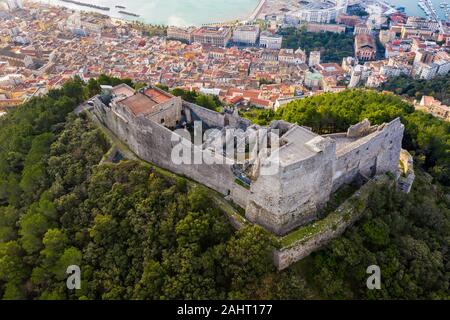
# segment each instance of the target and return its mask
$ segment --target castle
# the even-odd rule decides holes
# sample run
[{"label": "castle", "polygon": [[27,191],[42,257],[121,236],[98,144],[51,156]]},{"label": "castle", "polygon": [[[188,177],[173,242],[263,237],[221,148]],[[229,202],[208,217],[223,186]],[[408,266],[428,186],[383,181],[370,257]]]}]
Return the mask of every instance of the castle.
[{"label": "castle", "polygon": [[[347,132],[321,136],[304,127],[283,121],[274,121],[267,127],[260,127],[242,118],[235,112],[226,110],[220,113],[186,102],[152,85],[137,91],[124,84],[109,89],[88,101],[93,109],[93,114],[140,158],[176,173],[188,177],[221,193],[246,210],[246,218],[278,235],[283,235],[298,227],[309,223],[317,219],[319,210],[325,206],[331,195],[343,185],[361,178],[368,178],[387,172],[398,174],[402,139],[404,128],[399,119],[374,127],[366,120],[350,127]],[[223,145],[217,146],[217,136],[234,142],[238,138],[247,138],[260,130],[270,137],[271,132],[278,132],[279,145],[268,153],[266,149],[260,150],[253,161],[247,161],[238,164],[228,161],[226,152],[222,153]],[[181,141],[186,146],[191,146],[194,152],[200,152],[205,160],[201,163],[177,163],[173,161],[173,151]],[[202,121],[201,130],[216,129],[202,144],[195,144],[176,132],[181,129],[191,133],[196,121]],[[269,175],[261,173],[275,164],[278,169]],[[234,129],[234,134],[230,135],[228,129]],[[245,141],[243,148],[249,148]]]}]

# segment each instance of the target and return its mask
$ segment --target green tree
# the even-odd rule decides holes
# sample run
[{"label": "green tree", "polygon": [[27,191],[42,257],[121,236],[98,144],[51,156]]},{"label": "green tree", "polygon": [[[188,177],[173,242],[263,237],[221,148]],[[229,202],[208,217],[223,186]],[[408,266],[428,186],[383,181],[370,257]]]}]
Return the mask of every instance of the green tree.
[{"label": "green tree", "polygon": [[323,32],[317,33],[307,32],[304,26],[300,28],[296,28],[290,27],[281,29],[278,33],[283,36],[283,48],[297,49],[300,48],[308,54],[312,51],[321,51],[321,60],[324,62],[333,62],[340,63],[344,57],[353,56],[354,52],[354,40],[352,34],[344,33],[339,34],[331,32]]},{"label": "green tree", "polygon": [[100,93],[101,92],[101,88],[99,83],[96,79],[92,78],[90,79],[89,80],[87,86],[87,95],[88,97],[92,97]]},{"label": "green tree", "polygon": [[271,261],[270,255],[273,248],[271,236],[259,226],[253,226],[244,228],[238,231],[236,235],[227,245],[227,252],[229,256],[229,261],[226,261],[226,267],[230,275],[232,292],[231,297],[240,297],[240,291],[245,289],[248,284],[258,281],[265,273],[273,271],[274,267]]},{"label": "green tree", "polygon": [[30,211],[21,217],[20,222],[19,235],[21,236],[20,240],[23,248],[26,252],[30,254],[34,253],[38,251],[42,248],[42,240],[43,236],[47,230],[50,226],[49,222],[45,216],[39,213],[32,212]]},{"label": "green tree", "polygon": [[0,243],[4,242],[5,243],[9,241],[17,239],[17,231],[16,224],[19,218],[19,211],[12,206],[0,206]]}]

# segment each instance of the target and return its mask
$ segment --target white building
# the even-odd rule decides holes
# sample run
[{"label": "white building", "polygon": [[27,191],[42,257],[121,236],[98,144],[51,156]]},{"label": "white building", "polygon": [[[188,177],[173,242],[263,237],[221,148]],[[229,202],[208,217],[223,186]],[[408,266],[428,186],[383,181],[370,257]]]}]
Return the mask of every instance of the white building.
[{"label": "white building", "polygon": [[239,26],[234,29],[233,34],[233,42],[237,43],[241,43],[255,45],[257,42],[260,32],[260,30],[258,26],[246,25],[242,26]]},{"label": "white building", "polygon": [[299,48],[295,51],[292,49],[281,49],[278,54],[278,61],[284,63],[290,64],[294,64],[298,65],[306,62],[306,55],[304,51]]},{"label": "white building", "polygon": [[299,100],[304,98],[304,96],[295,96],[293,97],[287,97],[279,98],[275,101],[274,108],[275,111],[279,109],[280,107],[284,106],[293,101]]},{"label": "white building", "polygon": [[428,80],[433,79],[436,75],[439,68],[439,65],[435,63],[427,64],[420,62],[415,65],[415,69],[414,71],[417,78]]},{"label": "white building", "polygon": [[400,75],[401,73],[401,69],[397,68],[398,67],[387,65],[385,65],[380,68],[380,74],[386,77],[395,77]]},{"label": "white building", "polygon": [[362,70],[363,66],[361,65],[356,65],[356,66],[352,68],[351,74],[351,78],[348,86],[349,88],[353,88],[357,86],[360,82],[362,77]]},{"label": "white building", "polygon": [[173,26],[169,26],[167,30],[167,38],[170,39],[178,40],[183,41],[188,43],[192,43],[193,39],[193,35],[192,35],[196,28],[195,27],[183,28]]},{"label": "white building", "polygon": [[207,95],[215,96],[219,96],[221,92],[221,89],[217,88],[205,88],[203,87],[199,89],[200,93]]},{"label": "white building", "polygon": [[295,64],[299,64],[306,63],[307,61],[307,59],[306,52],[300,48],[298,48],[294,53],[294,62]]},{"label": "white building", "polygon": [[293,64],[294,62],[294,50],[292,49],[281,49],[279,52],[278,57],[278,61],[284,63]]},{"label": "white building", "polygon": [[23,4],[21,0],[7,0],[6,3],[10,10],[18,9],[22,9],[23,8]]},{"label": "white building", "polygon": [[450,61],[448,60],[438,60],[434,62],[438,67],[437,74],[438,75],[445,75],[449,73],[450,71]]},{"label": "white building", "polygon": [[425,18],[420,17],[410,16],[407,20],[406,26],[409,27],[420,29],[428,29],[434,31],[439,29],[439,22]]},{"label": "white building", "polygon": [[353,57],[346,57],[342,59],[344,60],[343,61],[341,66],[344,71],[346,72],[350,72],[352,67],[354,67],[357,63],[356,59]]},{"label": "white building", "polygon": [[312,51],[310,52],[309,61],[309,66],[312,67],[318,64],[320,64],[321,56],[321,55],[320,51]]},{"label": "white building", "polygon": [[281,49],[283,37],[281,35],[273,34],[269,32],[262,32],[260,36],[260,46],[264,48],[271,49]]},{"label": "white building", "polygon": [[365,23],[360,23],[356,25],[354,29],[354,35],[363,34],[371,34],[371,28]]},{"label": "white building", "polygon": [[20,74],[10,74],[0,78],[0,86],[8,87],[9,86],[15,86],[23,82],[24,80],[24,76]]},{"label": "white building", "polygon": [[381,86],[387,79],[386,77],[380,74],[373,74],[368,77],[366,85],[367,87],[374,88]]},{"label": "white building", "polygon": [[342,13],[345,14],[347,10],[348,0],[319,0],[321,1],[313,0],[303,0],[307,4],[303,4],[299,10],[293,13],[300,21],[322,23],[329,23],[333,20],[335,20],[338,15]]}]

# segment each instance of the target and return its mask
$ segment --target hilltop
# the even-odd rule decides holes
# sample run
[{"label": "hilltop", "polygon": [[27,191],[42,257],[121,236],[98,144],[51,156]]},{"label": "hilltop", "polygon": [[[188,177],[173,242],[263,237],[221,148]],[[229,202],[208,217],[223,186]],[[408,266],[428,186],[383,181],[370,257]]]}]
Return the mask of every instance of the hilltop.
[{"label": "hilltop", "polygon": [[[361,220],[323,250],[281,272],[276,272],[269,256],[274,240],[262,229],[254,226],[235,231],[226,217],[223,204],[218,204],[209,190],[184,178],[165,174],[159,169],[136,160],[106,161],[113,142],[86,116],[75,117],[72,112],[77,105],[88,97],[96,87],[94,82],[90,87],[76,79],[43,97],[33,99],[0,119],[0,296],[5,299],[185,299],[240,298],[268,299],[347,298],[448,298],[448,240],[450,232],[448,185],[448,124],[420,112],[414,111],[397,97],[368,91],[351,91],[314,97],[290,104],[276,113],[254,111],[255,119],[283,118],[312,127],[315,131],[332,132],[356,119],[368,118],[375,123],[400,116],[407,126],[404,146],[416,155],[418,177],[409,196],[386,188],[375,188],[369,196]],[[80,264],[83,276],[82,290],[69,294],[65,287],[65,265]],[[370,291],[365,287],[366,269],[369,264],[379,264],[383,273],[382,290]]]}]

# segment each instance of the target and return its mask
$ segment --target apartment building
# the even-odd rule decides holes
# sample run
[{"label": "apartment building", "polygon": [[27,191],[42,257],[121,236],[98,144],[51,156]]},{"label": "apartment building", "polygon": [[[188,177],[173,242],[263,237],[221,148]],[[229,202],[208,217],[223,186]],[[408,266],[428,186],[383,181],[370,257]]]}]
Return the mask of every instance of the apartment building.
[{"label": "apartment building", "polygon": [[210,45],[226,47],[232,37],[232,32],[231,28],[227,27],[217,27],[205,26],[195,30],[192,34],[194,42],[197,42],[203,44],[208,44]]},{"label": "apartment building", "polygon": [[254,45],[257,43],[259,37],[260,31],[260,30],[258,26],[246,25],[243,26],[239,26],[234,29],[233,34],[233,42],[238,43]]},{"label": "apartment building", "polygon": [[195,29],[195,27],[185,28],[181,28],[172,26],[168,28],[167,33],[167,38],[170,39],[178,40],[190,43],[193,41],[193,33]]},{"label": "apartment building", "polygon": [[262,32],[260,36],[260,46],[264,48],[271,49],[281,49],[283,36],[275,34],[268,32]]}]

